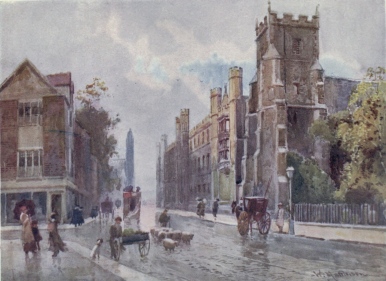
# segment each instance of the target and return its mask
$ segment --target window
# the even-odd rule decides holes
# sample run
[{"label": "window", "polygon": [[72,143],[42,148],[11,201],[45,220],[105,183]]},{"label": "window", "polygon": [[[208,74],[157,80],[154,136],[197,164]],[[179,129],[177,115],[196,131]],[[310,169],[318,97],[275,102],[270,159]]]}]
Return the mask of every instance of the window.
[{"label": "window", "polygon": [[29,102],[19,103],[18,110],[18,114],[19,116],[18,121],[19,125],[40,125],[41,123],[41,117],[42,111],[41,106],[41,102],[35,101],[37,102]]},{"label": "window", "polygon": [[301,45],[301,39],[297,38],[294,38],[292,44],[292,48],[293,54],[298,55],[300,54],[301,48],[300,49]]},{"label": "window", "polygon": [[42,174],[42,166],[43,150],[39,149],[41,150],[26,150],[18,151],[18,177],[40,177]]}]

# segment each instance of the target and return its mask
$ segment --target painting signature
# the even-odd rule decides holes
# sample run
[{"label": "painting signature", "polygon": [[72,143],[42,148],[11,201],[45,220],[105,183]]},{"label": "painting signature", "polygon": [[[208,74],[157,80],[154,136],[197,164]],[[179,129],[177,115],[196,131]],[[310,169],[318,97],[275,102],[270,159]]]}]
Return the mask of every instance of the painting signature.
[{"label": "painting signature", "polygon": [[313,271],[312,277],[319,277],[324,278],[329,277],[334,279],[332,280],[338,280],[337,278],[341,277],[358,276],[368,276],[368,274],[356,272],[352,272],[342,271],[334,272],[328,271],[324,272],[320,270],[318,271]]}]

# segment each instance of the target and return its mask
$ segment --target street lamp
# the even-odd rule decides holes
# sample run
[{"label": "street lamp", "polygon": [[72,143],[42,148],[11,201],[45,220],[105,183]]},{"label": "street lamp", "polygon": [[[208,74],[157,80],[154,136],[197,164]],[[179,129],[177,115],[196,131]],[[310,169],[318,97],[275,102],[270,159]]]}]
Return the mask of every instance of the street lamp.
[{"label": "street lamp", "polygon": [[289,234],[294,234],[294,227],[292,213],[293,215],[292,208],[292,180],[294,172],[295,169],[291,166],[286,169],[287,175],[289,179],[289,198],[290,212],[289,229]]}]

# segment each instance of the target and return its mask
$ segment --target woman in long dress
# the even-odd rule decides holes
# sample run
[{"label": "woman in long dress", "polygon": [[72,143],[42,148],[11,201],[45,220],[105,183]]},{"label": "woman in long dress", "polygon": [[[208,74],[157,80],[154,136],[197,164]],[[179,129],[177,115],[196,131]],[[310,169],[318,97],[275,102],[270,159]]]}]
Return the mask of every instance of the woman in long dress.
[{"label": "woman in long dress", "polygon": [[64,252],[66,250],[65,248],[65,244],[62,240],[59,234],[58,229],[58,222],[56,218],[56,214],[52,212],[51,216],[49,224],[48,222],[49,239],[49,243],[50,245],[49,250],[54,252],[53,253],[52,257],[56,257],[60,251]]},{"label": "woman in long dress", "polygon": [[20,218],[20,222],[22,225],[22,236],[21,238],[23,246],[23,249],[26,255],[26,257],[28,257],[28,253],[31,252],[35,253],[36,251],[36,245],[34,236],[32,230],[31,223],[31,219],[28,213],[28,209],[27,206],[22,206],[20,207],[21,213]]}]

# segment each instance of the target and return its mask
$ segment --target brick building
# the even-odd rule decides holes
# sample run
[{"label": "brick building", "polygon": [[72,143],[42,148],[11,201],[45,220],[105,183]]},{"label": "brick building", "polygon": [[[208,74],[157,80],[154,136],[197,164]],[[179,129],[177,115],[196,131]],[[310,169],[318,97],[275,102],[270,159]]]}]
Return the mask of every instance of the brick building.
[{"label": "brick building", "polygon": [[34,200],[36,207],[36,218],[40,220],[46,219],[52,211],[56,211],[59,215],[62,222],[66,222],[70,217],[75,204],[83,205],[86,215],[97,198],[96,161],[90,152],[90,139],[86,131],[75,121],[73,100],[74,88],[70,73],[63,73],[44,76],[39,71],[30,61],[26,60],[0,85],[1,143],[1,191],[2,223],[11,223],[16,222],[13,217],[13,210],[15,203],[25,198]]}]

